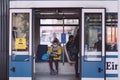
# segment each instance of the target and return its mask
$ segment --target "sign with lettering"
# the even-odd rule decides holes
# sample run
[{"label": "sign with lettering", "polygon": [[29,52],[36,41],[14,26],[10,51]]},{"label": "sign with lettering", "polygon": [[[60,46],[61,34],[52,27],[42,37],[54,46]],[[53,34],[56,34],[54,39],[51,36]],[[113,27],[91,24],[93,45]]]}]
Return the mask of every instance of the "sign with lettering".
[{"label": "sign with lettering", "polygon": [[110,77],[117,78],[118,76],[118,52],[106,52],[106,77]]},{"label": "sign with lettering", "polygon": [[16,38],[15,41],[15,49],[26,49],[26,38]]}]

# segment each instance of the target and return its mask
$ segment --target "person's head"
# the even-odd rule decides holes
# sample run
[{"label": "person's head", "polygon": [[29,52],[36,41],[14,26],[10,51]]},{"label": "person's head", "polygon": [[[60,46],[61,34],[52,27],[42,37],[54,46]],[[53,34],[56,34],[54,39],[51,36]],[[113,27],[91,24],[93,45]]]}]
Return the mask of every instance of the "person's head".
[{"label": "person's head", "polygon": [[53,46],[56,47],[60,44],[59,43],[58,40],[54,40],[52,43]]},{"label": "person's head", "polygon": [[53,41],[59,42],[60,41],[56,38],[55,37]]},{"label": "person's head", "polygon": [[74,40],[74,36],[72,35],[69,36],[69,41],[73,41]]}]

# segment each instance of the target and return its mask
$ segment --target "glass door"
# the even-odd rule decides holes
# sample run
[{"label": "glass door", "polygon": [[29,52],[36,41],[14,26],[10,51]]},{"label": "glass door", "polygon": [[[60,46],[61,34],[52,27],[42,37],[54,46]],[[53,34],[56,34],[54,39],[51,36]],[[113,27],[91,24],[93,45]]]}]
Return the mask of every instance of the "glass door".
[{"label": "glass door", "polygon": [[82,54],[81,61],[81,74],[82,72],[81,76],[82,80],[104,80],[105,74],[105,9],[82,9],[82,51],[81,56]]},{"label": "glass door", "polygon": [[10,32],[9,37],[10,35],[9,40],[9,44],[10,42],[9,47],[9,80],[32,80],[32,48],[31,43],[32,45],[32,39],[31,35],[32,31],[32,10],[30,9],[10,9],[10,29],[9,34]]}]

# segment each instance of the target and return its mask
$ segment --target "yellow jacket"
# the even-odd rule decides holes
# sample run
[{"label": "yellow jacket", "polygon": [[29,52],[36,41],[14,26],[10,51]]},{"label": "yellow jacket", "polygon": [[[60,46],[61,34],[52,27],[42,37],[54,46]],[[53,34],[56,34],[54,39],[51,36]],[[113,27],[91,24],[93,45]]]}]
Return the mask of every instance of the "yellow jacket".
[{"label": "yellow jacket", "polygon": [[[56,57],[54,57],[54,60],[61,60],[61,56],[62,50],[61,46],[58,46],[57,49],[57,55],[60,55]],[[51,55],[53,48],[53,46],[52,46],[49,48],[48,49],[47,53],[50,53]]]}]

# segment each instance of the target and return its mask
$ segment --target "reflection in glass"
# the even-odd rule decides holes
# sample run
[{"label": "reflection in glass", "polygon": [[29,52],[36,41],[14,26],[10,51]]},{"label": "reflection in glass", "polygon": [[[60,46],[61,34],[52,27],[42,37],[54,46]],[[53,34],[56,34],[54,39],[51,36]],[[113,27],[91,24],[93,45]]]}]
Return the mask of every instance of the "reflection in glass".
[{"label": "reflection in glass", "polygon": [[40,19],[40,24],[63,24],[63,20],[61,18],[60,20],[56,19]]},{"label": "reflection in glass", "polygon": [[28,55],[29,47],[29,13],[12,13],[12,50],[13,52],[11,53],[16,54],[18,53],[19,55],[18,51],[22,51],[23,53],[23,50],[25,55],[27,53]]},{"label": "reflection in glass", "polygon": [[117,50],[118,42],[118,26],[117,28],[118,19],[116,18],[118,18],[116,13],[109,13],[107,14],[106,25],[106,38],[107,36],[106,41],[106,51],[117,51],[118,49]]},{"label": "reflection in glass", "polygon": [[[85,25],[84,32],[84,46],[85,56],[86,56],[85,60],[90,61],[100,61],[101,59],[100,55],[101,57],[102,48],[102,14],[100,13],[95,13],[97,14],[93,13],[85,13],[85,20],[84,27]],[[89,58],[92,57],[94,58]]]},{"label": "reflection in glass", "polygon": [[79,20],[77,19],[64,19],[64,24],[79,24]]}]

